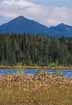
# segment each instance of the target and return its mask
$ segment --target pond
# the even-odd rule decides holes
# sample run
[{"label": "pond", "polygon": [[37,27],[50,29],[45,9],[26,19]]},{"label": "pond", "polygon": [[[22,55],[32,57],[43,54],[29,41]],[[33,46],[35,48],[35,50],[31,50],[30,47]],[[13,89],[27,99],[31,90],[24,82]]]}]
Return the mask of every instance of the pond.
[{"label": "pond", "polygon": [[41,72],[55,75],[61,75],[65,77],[66,78],[72,78],[72,70],[44,70],[30,69],[19,70],[11,69],[0,69],[0,75],[13,75],[20,74],[33,75],[37,74]]}]

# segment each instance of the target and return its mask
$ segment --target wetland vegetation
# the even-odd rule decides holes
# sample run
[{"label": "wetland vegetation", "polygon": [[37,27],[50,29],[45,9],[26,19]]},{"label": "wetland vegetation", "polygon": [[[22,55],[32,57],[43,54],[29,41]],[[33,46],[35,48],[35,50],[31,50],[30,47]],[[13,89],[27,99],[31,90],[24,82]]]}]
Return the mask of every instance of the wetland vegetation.
[{"label": "wetland vegetation", "polygon": [[67,79],[61,76],[51,75],[49,75],[44,73],[40,73],[38,74],[33,76],[23,75],[6,75],[0,76],[0,104],[3,105],[72,105],[72,79]]}]

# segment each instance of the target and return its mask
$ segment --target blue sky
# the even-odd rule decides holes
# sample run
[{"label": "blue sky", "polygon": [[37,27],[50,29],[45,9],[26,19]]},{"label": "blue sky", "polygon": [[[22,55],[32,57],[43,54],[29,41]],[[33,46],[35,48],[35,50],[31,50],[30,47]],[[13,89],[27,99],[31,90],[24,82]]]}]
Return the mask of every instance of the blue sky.
[{"label": "blue sky", "polygon": [[72,0],[33,0],[34,2],[47,5],[52,6],[62,6],[71,7],[72,5]]},{"label": "blue sky", "polygon": [[41,23],[47,26],[49,26],[56,25],[60,23],[64,23],[67,24],[72,25],[72,0],[0,0],[0,24],[2,24],[9,21],[14,18],[21,15],[26,17],[30,19],[32,19]]}]

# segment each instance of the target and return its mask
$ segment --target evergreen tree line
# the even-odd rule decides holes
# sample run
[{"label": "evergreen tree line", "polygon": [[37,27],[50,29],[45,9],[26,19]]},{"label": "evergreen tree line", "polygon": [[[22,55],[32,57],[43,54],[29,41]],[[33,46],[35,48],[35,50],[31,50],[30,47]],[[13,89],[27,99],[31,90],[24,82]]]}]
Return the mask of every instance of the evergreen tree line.
[{"label": "evergreen tree line", "polygon": [[55,63],[59,65],[72,65],[72,39],[70,38],[49,38],[48,36],[44,35],[40,36],[42,35],[34,35],[36,34],[32,35],[28,34],[18,35],[11,33],[13,34],[0,34],[0,64],[7,65],[14,65],[18,64],[27,65],[45,65],[45,66],[51,63]]}]

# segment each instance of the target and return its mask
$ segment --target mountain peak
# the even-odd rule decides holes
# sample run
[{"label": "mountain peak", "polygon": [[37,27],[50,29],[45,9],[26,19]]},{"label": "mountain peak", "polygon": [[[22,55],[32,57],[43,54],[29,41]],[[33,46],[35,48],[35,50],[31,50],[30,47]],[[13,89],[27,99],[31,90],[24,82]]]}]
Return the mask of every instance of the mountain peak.
[{"label": "mountain peak", "polygon": [[47,33],[48,28],[45,26],[37,22],[30,19],[26,18],[23,16],[19,16],[9,22],[0,26],[0,32],[3,33],[1,32],[6,33],[12,33],[10,32],[19,33],[25,33],[23,32],[28,33]]},{"label": "mountain peak", "polygon": [[15,20],[24,20],[26,18],[23,16],[19,16],[14,19]]},{"label": "mountain peak", "polygon": [[72,27],[72,26],[68,25],[64,23],[61,23],[56,26],[58,27]]},{"label": "mountain peak", "polygon": [[63,27],[67,25],[63,23],[62,23],[61,23],[56,26],[58,27]]},{"label": "mountain peak", "polygon": [[20,16],[16,17],[16,18],[12,20],[7,23],[4,24],[0,26],[0,33],[12,33],[10,32],[17,33],[32,33],[30,34],[35,33],[45,34],[53,37],[62,37],[63,36],[68,37],[72,37],[72,26],[67,25],[63,23],[61,23],[55,26],[49,28],[33,20],[27,18],[23,16]]},{"label": "mountain peak", "polygon": [[24,16],[19,16],[16,18],[24,18]]}]

